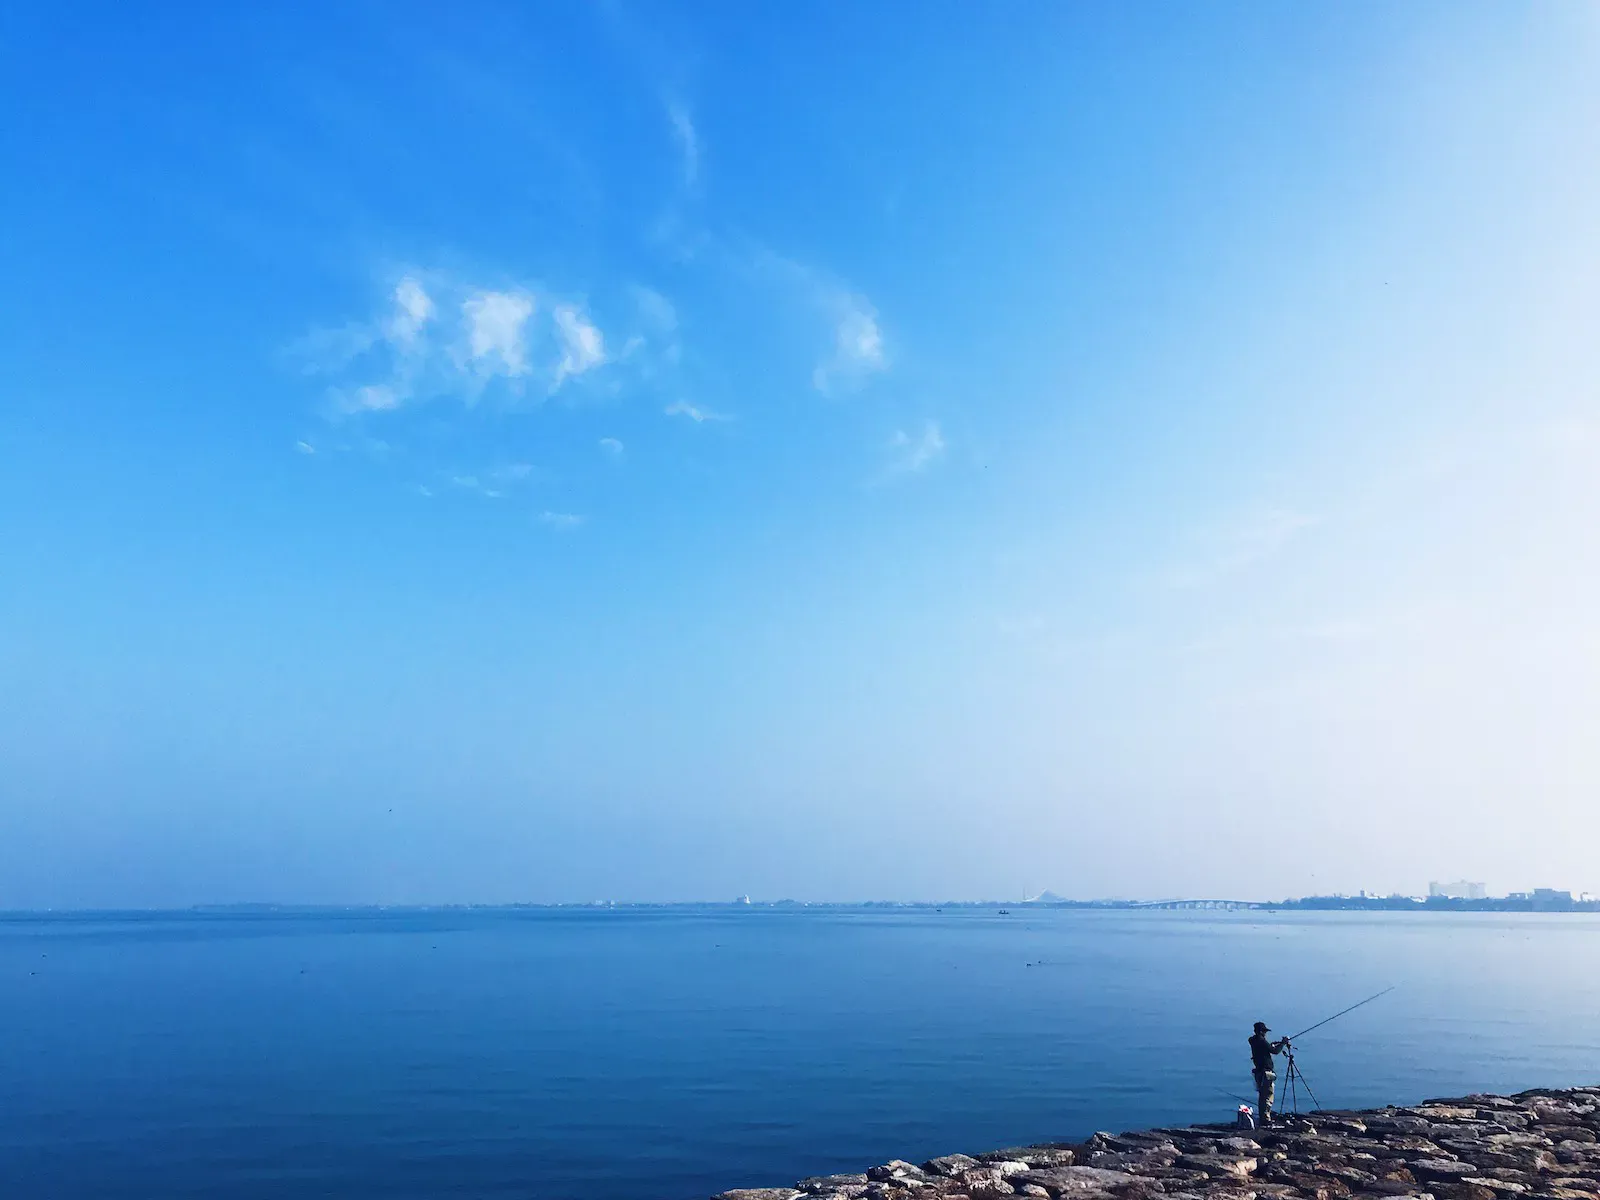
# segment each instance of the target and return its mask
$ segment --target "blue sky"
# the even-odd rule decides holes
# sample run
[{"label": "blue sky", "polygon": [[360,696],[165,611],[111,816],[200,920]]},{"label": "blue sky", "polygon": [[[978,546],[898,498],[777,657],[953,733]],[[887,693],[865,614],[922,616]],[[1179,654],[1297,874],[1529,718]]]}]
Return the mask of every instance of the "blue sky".
[{"label": "blue sky", "polygon": [[1590,5],[946,5],[521,5],[13,6],[2,20],[4,331],[0,344],[0,905],[154,905],[237,900],[374,901],[1015,896],[1025,885],[1081,896],[1415,889],[1443,877],[1592,889],[1600,674],[1600,23]]}]

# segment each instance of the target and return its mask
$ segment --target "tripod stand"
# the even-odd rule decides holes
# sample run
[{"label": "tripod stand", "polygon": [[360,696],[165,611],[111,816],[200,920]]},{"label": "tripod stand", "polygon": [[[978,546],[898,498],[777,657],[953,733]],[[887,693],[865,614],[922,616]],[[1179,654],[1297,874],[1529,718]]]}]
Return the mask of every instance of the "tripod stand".
[{"label": "tripod stand", "polygon": [[1303,1087],[1313,1107],[1313,1111],[1320,1110],[1321,1106],[1309,1084],[1297,1066],[1292,1046],[1285,1040],[1284,1051],[1286,1055],[1285,1091],[1289,1109],[1293,1115],[1299,1116],[1298,1096],[1299,1090]]}]

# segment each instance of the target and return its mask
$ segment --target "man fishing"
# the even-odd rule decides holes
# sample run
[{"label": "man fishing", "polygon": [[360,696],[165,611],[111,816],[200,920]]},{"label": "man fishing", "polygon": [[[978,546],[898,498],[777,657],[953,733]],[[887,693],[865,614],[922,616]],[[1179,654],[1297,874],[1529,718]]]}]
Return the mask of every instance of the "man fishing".
[{"label": "man fishing", "polygon": [[1253,1063],[1253,1073],[1258,1099],[1259,1124],[1265,1126],[1271,1124],[1276,1075],[1274,1068],[1274,1055],[1283,1053],[1290,1043],[1288,1037],[1270,1042],[1266,1035],[1271,1031],[1263,1021],[1256,1021],[1249,1042]]}]

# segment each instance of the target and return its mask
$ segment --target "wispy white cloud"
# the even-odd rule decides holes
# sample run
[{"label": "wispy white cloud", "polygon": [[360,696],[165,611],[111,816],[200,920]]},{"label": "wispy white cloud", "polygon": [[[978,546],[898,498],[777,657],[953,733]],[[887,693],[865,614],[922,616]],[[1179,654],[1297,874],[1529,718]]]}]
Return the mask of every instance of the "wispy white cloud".
[{"label": "wispy white cloud", "polygon": [[677,401],[667,406],[664,411],[667,416],[681,416],[689,419],[697,423],[717,422],[731,420],[729,416],[701,408],[686,401]]},{"label": "wispy white cloud", "polygon": [[346,414],[387,411],[399,407],[404,397],[394,384],[365,384],[352,387],[331,389],[330,394],[337,411]]},{"label": "wispy white cloud", "polygon": [[434,303],[420,281],[408,275],[397,284],[394,293],[394,309],[384,326],[384,334],[391,343],[403,348],[409,348],[415,345],[425,326],[434,314]]},{"label": "wispy white cloud", "polygon": [[681,361],[682,354],[679,338],[679,320],[677,310],[668,298],[650,287],[634,283],[629,290],[642,331],[629,339],[622,352],[623,359],[639,356],[641,366],[648,377],[661,367],[676,368]]},{"label": "wispy white cloud", "polygon": [[678,327],[678,314],[672,303],[661,293],[647,286],[635,284],[631,286],[630,292],[640,315],[654,334],[674,334]]},{"label": "wispy white cloud", "polygon": [[551,391],[559,389],[566,380],[576,377],[604,364],[606,359],[603,335],[596,325],[588,320],[581,310],[571,305],[560,305],[555,308],[553,315],[557,336],[561,346],[561,357]]},{"label": "wispy white cloud", "polygon": [[667,115],[679,150],[684,185],[692,189],[697,185],[699,177],[701,149],[698,134],[687,106],[679,100],[673,99],[667,102]]},{"label": "wispy white cloud", "polygon": [[572,530],[583,524],[585,519],[582,515],[546,510],[539,515],[540,523],[558,530]]},{"label": "wispy white cloud", "polygon": [[504,491],[474,474],[461,474],[451,476],[448,481],[452,487],[477,494],[490,499],[502,499],[505,495]]},{"label": "wispy white cloud", "polygon": [[528,292],[519,291],[479,291],[469,296],[461,306],[466,331],[468,360],[473,370],[484,376],[502,375],[509,378],[526,375],[530,371],[526,327],[537,306]]},{"label": "wispy white cloud", "polygon": [[533,464],[522,462],[510,462],[481,468],[476,470],[442,473],[439,477],[441,482],[454,489],[471,493],[490,499],[503,499],[536,477],[537,471]]},{"label": "wispy white cloud", "polygon": [[896,430],[890,439],[889,448],[891,455],[890,472],[894,474],[916,473],[924,470],[942,458],[946,449],[946,444],[939,422],[935,420],[926,420],[919,431]]},{"label": "wispy white cloud", "polygon": [[545,301],[535,286],[516,284],[487,287],[452,279],[440,272],[408,271],[387,292],[375,315],[332,331],[314,331],[291,347],[310,373],[331,376],[326,414],[334,419],[386,412],[447,396],[471,404],[496,391],[512,400],[523,395],[540,375],[550,391],[609,364],[605,335],[581,304],[557,298]]},{"label": "wispy white cloud", "polygon": [[759,247],[750,250],[749,269],[779,285],[826,321],[829,343],[827,351],[815,362],[811,381],[818,392],[829,395],[855,389],[891,366],[880,314],[868,297],[827,273]]},{"label": "wispy white cloud", "polygon": [[623,442],[613,437],[606,437],[599,439],[598,444],[602,452],[607,456],[614,459],[621,458],[625,452],[625,448]]},{"label": "wispy white cloud", "polygon": [[831,305],[836,309],[833,353],[815,366],[812,384],[823,394],[832,394],[837,388],[858,386],[870,375],[885,370],[888,364],[876,309],[862,296],[840,293],[832,298]]},{"label": "wispy white cloud", "polygon": [[314,445],[304,440],[296,441],[296,447],[297,452],[303,455],[315,455],[317,451]]}]

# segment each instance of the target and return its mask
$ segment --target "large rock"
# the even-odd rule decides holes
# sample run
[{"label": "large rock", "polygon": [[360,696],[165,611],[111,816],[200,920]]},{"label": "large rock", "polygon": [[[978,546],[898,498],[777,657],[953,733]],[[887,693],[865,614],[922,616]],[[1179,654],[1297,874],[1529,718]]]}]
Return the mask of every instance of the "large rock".
[{"label": "large rock", "polygon": [[1030,1167],[1038,1169],[1073,1165],[1076,1161],[1074,1149],[1059,1145],[1040,1145],[1038,1146],[1016,1147],[980,1154],[976,1157],[982,1162],[989,1163],[1000,1161],[1021,1161]]},{"label": "large rock", "polygon": [[1392,1175],[1377,1179],[1360,1189],[1361,1193],[1394,1196],[1413,1196],[1421,1189],[1415,1180],[1409,1177],[1410,1173],[1406,1171],[1407,1179],[1396,1178]]},{"label": "large rock", "polygon": [[812,1177],[800,1181],[797,1186],[810,1195],[824,1195],[832,1197],[838,1197],[842,1200],[854,1200],[865,1193],[868,1181],[865,1172]]},{"label": "large rock", "polygon": [[1259,1153],[1262,1148],[1261,1143],[1254,1138],[1239,1136],[1221,1139],[1217,1142],[1219,1151],[1228,1151],[1243,1154],[1254,1155]]},{"label": "large rock", "polygon": [[909,1180],[924,1181],[931,1179],[930,1174],[913,1164],[902,1160],[891,1160],[889,1163],[869,1168],[867,1174],[869,1181],[884,1182]]},{"label": "large rock", "polygon": [[737,1189],[720,1193],[712,1200],[799,1200],[803,1193],[791,1188],[758,1188],[756,1189]]},{"label": "large rock", "polygon": [[1014,1183],[1031,1183],[1045,1187],[1052,1196],[1071,1196],[1079,1193],[1110,1192],[1139,1182],[1138,1177],[1128,1173],[1083,1166],[1064,1166],[1030,1171],[1014,1177]]},{"label": "large rock", "polygon": [[956,1177],[964,1171],[979,1165],[977,1159],[963,1154],[953,1154],[931,1159],[923,1164],[922,1169],[928,1173],[948,1177]]},{"label": "large rock", "polygon": [[1542,1124],[1540,1128],[1540,1132],[1558,1143],[1564,1140],[1590,1144],[1594,1144],[1600,1139],[1594,1131],[1582,1126],[1567,1126],[1548,1124]]},{"label": "large rock", "polygon": [[1175,1145],[1168,1143],[1161,1147],[1132,1151],[1093,1150],[1084,1155],[1081,1165],[1104,1169],[1142,1173],[1149,1170],[1170,1167],[1180,1156],[1180,1151]]},{"label": "large rock", "polygon": [[1472,1164],[1451,1159],[1425,1158],[1408,1162],[1409,1169],[1421,1180],[1447,1182],[1456,1181],[1478,1173],[1479,1168]]},{"label": "large rock", "polygon": [[985,1165],[998,1171],[1002,1177],[1008,1177],[1025,1172],[1032,1169],[1030,1164],[1022,1160],[1001,1159],[997,1160],[987,1159]]},{"label": "large rock", "polygon": [[974,1167],[963,1171],[957,1177],[957,1181],[964,1192],[974,1200],[987,1200],[992,1197],[1012,1196],[1016,1189],[996,1167]]},{"label": "large rock", "polygon": [[1397,1113],[1391,1114],[1374,1114],[1366,1119],[1367,1132],[1382,1134],[1405,1134],[1426,1137],[1432,1132],[1433,1124],[1425,1118]]}]

